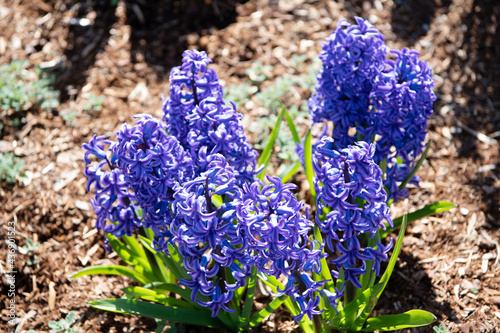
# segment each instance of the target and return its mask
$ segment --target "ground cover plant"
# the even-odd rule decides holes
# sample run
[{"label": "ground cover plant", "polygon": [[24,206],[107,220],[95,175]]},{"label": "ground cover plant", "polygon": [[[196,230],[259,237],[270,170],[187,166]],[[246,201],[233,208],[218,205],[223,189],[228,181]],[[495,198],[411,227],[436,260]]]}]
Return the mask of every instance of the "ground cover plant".
[{"label": "ground cover plant", "polygon": [[[55,74],[55,88],[60,91],[59,106],[46,113],[37,107],[0,114],[0,154],[10,153],[24,161],[23,177],[11,184],[0,180],[0,230],[14,247],[0,246],[0,272],[8,270],[9,249],[15,249],[15,295],[9,292],[10,274],[2,274],[3,286],[0,298],[0,332],[51,331],[50,322],[58,323],[74,311],[73,322],[65,327],[84,332],[153,332],[159,324],[153,319],[137,315],[126,315],[92,308],[87,302],[122,297],[124,288],[143,285],[126,277],[97,275],[69,278],[74,272],[96,265],[127,265],[114,250],[109,254],[103,245],[104,235],[95,229],[96,217],[85,188],[84,163],[81,145],[89,142],[96,133],[116,142],[115,134],[124,122],[134,126],[133,115],[144,113],[162,119],[162,96],[169,97],[169,74],[172,67],[181,65],[183,49],[204,50],[213,61],[209,66],[217,72],[225,93],[231,95],[232,87],[246,84],[252,87],[248,101],[237,106],[247,138],[254,148],[260,142],[259,154],[264,148],[282,108],[265,110],[256,95],[287,76],[295,82],[280,100],[294,121],[301,144],[309,128],[308,105],[294,114],[293,105],[307,104],[322,62],[319,57],[324,42],[341,18],[354,25],[356,16],[362,16],[382,32],[389,49],[416,49],[433,70],[436,99],[428,125],[428,152],[416,175],[422,178],[418,187],[408,183],[409,195],[390,204],[391,216],[395,218],[442,200],[452,200],[459,208],[423,218],[408,224],[394,271],[371,316],[393,315],[416,309],[428,310],[438,318],[431,326],[401,330],[407,332],[449,331],[453,332],[493,332],[500,324],[497,292],[500,288],[497,241],[500,236],[498,227],[500,191],[498,162],[499,92],[495,87],[498,80],[498,35],[494,31],[499,17],[495,0],[457,0],[436,2],[295,0],[279,1],[256,0],[238,4],[234,1],[118,1],[115,7],[107,1],[86,0],[6,1],[0,7],[0,65],[26,59],[23,69],[33,80],[36,66]],[[296,144],[284,114],[267,170],[267,174],[283,176],[289,172],[283,165],[294,162],[283,160],[282,144],[286,145],[287,156],[294,158]],[[302,331],[286,307],[280,306],[251,331],[280,333]],[[315,217],[315,207],[303,166],[299,163],[297,172],[286,181],[298,185],[293,194],[309,208],[311,222]],[[266,288],[258,278],[253,313],[266,307],[275,296],[265,294]],[[177,332],[218,332],[222,330],[177,324]],[[259,119],[267,118],[268,136],[259,142],[260,129],[249,130]],[[101,109],[86,111],[91,95],[105,97]],[[247,70],[254,67],[267,74],[264,82],[251,81]],[[312,127],[311,144],[313,151],[324,124],[318,123]],[[308,75],[313,79],[306,90],[296,79]],[[395,230],[380,242],[386,246],[399,235]],[[15,225],[15,233],[3,227]],[[192,4],[206,3],[202,10]],[[13,299],[15,310],[6,307]],[[328,135],[333,129],[333,124],[328,122]],[[316,63],[314,72],[306,68]],[[10,310],[17,316],[11,322]],[[386,261],[376,282],[385,270]]]},{"label": "ground cover plant", "polygon": [[[428,325],[437,319],[425,310],[413,310],[397,315],[369,317],[392,273],[402,243],[407,216],[399,217],[394,224],[387,204],[407,195],[406,184],[419,182],[415,175],[427,152],[417,162],[417,158],[424,150],[424,140],[434,99],[432,73],[427,64],[417,59],[418,51],[394,51],[397,60],[386,60],[387,49],[382,34],[366,21],[356,17],[357,24],[352,26],[342,21],[325,43],[321,57],[323,65],[314,94],[309,102],[313,122],[332,121],[334,125],[331,137],[325,128],[313,148],[310,130],[302,144],[292,118],[284,108],[258,161],[241,127],[235,104],[226,104],[217,73],[208,66],[212,61],[204,52],[184,51],[182,65],[173,69],[170,75],[170,95],[164,103],[163,122],[146,114],[137,115],[136,126],[123,125],[114,142],[97,135],[84,147],[88,190],[93,186],[95,195],[91,201],[97,216],[96,228],[106,233],[107,243],[133,269],[123,266],[96,266],[80,271],[72,277],[93,274],[117,274],[133,278],[144,286],[124,289],[124,298],[91,302],[94,307],[122,313],[146,315],[167,322],[194,324],[243,332],[257,325],[281,305],[285,305],[305,332],[390,330]],[[308,209],[301,213],[303,206],[290,190],[297,187],[265,173],[284,116],[290,127],[309,183],[313,204],[314,223]],[[269,287],[275,297],[266,307],[252,315],[257,276]],[[389,264],[379,282],[375,283],[393,242],[383,246],[381,232],[402,228]],[[452,203],[440,202],[413,213],[412,219],[453,208]],[[91,154],[99,159],[92,165]],[[158,304],[135,300],[141,298]],[[354,127],[358,133],[348,133]],[[143,234],[134,234],[140,228]]]}]

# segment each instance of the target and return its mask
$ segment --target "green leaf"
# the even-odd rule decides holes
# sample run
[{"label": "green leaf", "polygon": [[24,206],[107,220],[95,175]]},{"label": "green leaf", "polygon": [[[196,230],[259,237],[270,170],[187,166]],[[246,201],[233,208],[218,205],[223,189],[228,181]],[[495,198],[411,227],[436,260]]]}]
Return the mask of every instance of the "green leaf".
[{"label": "green leaf", "polygon": [[144,268],[149,271],[153,271],[151,264],[144,249],[135,237],[131,236],[123,235],[122,238],[124,241],[128,246],[131,252],[132,253],[139,257],[143,259],[142,263],[143,263],[148,265],[149,266]]},{"label": "green leaf", "polygon": [[239,320],[238,328],[240,332],[246,332],[249,326],[250,316],[253,303],[255,294],[255,290],[257,275],[257,266],[252,266],[251,274],[247,281],[247,285],[246,298],[243,306],[242,313]]},{"label": "green leaf", "polygon": [[104,299],[102,300],[94,301],[89,303],[92,307],[103,310],[120,313],[156,318],[185,324],[196,325],[214,328],[224,329],[226,328],[219,319],[211,317],[210,313],[190,309],[186,309],[162,305],[150,303],[142,301],[125,299]]},{"label": "green leaf", "polygon": [[314,175],[312,160],[312,140],[311,131],[309,130],[306,135],[305,141],[304,144],[304,155],[305,171],[307,179],[309,183],[310,188],[310,192],[314,202],[316,201],[316,194],[313,181]]},{"label": "green leaf", "polygon": [[[197,306],[197,303],[193,303],[190,296],[191,294],[191,290],[186,288],[182,288],[181,286],[175,284],[167,283],[162,283],[154,282],[144,286],[144,288],[152,289],[156,291],[165,293],[170,292],[174,293],[178,295],[188,302],[192,303],[192,304]],[[205,301],[209,300],[208,296],[198,295],[198,299]]]},{"label": "green leaf", "polygon": [[[407,218],[407,224],[417,220],[427,216],[446,211],[458,207],[454,203],[442,201],[430,204],[418,210],[405,215]],[[397,230],[401,225],[403,220],[403,216],[393,219],[394,226],[392,229],[388,223],[385,224],[386,230],[381,230],[380,232],[381,238],[385,238],[387,236],[393,231]]]},{"label": "green leaf", "polygon": [[70,276],[71,278],[75,278],[88,275],[95,275],[99,274],[108,275],[119,275],[128,277],[142,284],[145,284],[149,282],[148,279],[141,274],[134,270],[128,267],[119,265],[110,265],[106,266],[93,266],[85,268]]},{"label": "green leaf", "polygon": [[296,162],[294,165],[290,165],[279,177],[282,181],[283,183],[287,182],[290,178],[294,176],[295,174],[300,168],[301,167],[300,162]]},{"label": "green leaf", "polygon": [[279,132],[285,109],[282,107],[281,111],[278,116],[276,123],[272,131],[268,142],[261,155],[259,159],[258,165],[264,165],[263,170],[259,173],[257,177],[262,180],[263,180],[266,173],[266,169],[271,157],[275,141]]},{"label": "green leaf", "polygon": [[177,270],[176,270],[180,275],[180,277],[185,279],[187,280],[191,280],[191,278],[187,273],[184,267],[183,260],[178,252],[174,246],[170,243],[169,242],[167,246],[170,256],[170,258],[164,255],[162,258],[165,258],[172,259],[173,264],[174,263]]},{"label": "green leaf", "polygon": [[285,118],[292,134],[295,143],[301,143],[300,136],[299,138],[298,132],[292,118],[287,110],[285,108]]},{"label": "green leaf", "polygon": [[431,141],[430,139],[425,150],[421,157],[418,161],[415,166],[405,179],[399,186],[399,190],[401,190],[405,188],[408,183],[409,183],[420,167],[425,159],[428,153],[430,147]]},{"label": "green leaf", "polygon": [[162,292],[158,290],[152,290],[147,288],[134,286],[135,287],[126,287],[121,290],[126,294],[127,298],[141,298],[145,300],[157,302],[169,306],[173,306],[183,308],[191,309],[195,310],[196,308],[191,303],[171,297],[166,296],[166,292]]},{"label": "green leaf", "polygon": [[167,257],[164,253],[157,252],[153,249],[151,245],[152,241],[148,238],[139,234],[139,240],[145,249],[146,249],[153,254],[158,268],[161,274],[164,281],[170,283],[175,283],[175,279],[180,279],[183,275],[178,271],[177,267],[171,258]]},{"label": "green leaf", "polygon": [[422,310],[411,310],[404,313],[393,315],[387,315],[370,318],[368,318],[364,327],[359,331],[367,332],[371,332],[377,330],[385,331],[392,330],[398,330],[408,328],[425,326],[430,324],[434,322],[436,318],[432,313]]},{"label": "green leaf", "polygon": [[137,272],[141,274],[148,279],[149,282],[157,280],[157,278],[151,270],[151,266],[149,262],[143,258],[137,255],[125,244],[119,240],[113,235],[108,233],[107,235],[110,245],[120,257],[126,263],[134,268]]}]

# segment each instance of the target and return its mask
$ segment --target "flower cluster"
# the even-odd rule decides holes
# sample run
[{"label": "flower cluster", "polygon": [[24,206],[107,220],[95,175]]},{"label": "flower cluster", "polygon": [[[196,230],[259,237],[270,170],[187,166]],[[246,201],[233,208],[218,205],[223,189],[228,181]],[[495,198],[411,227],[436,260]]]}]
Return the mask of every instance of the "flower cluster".
[{"label": "flower cluster", "polygon": [[[357,25],[349,25],[343,20],[325,43],[321,55],[324,67],[318,76],[317,92],[309,100],[312,122],[334,122],[332,135],[328,136],[328,123],[312,145],[310,132],[296,149],[316,200],[312,219],[308,208],[294,196],[295,184],[284,184],[279,177],[260,178],[256,155],[245,135],[234,103],[226,104],[217,73],[207,66],[213,61],[204,52],[184,51],[182,65],[173,69],[170,76],[170,96],[164,102],[162,121],[146,114],[137,115],[134,126],[123,125],[116,134],[116,142],[95,136],[84,145],[88,191],[92,186],[95,194],[91,201],[97,216],[96,228],[117,237],[132,236],[135,229],[141,228],[140,243],[129,237],[124,237],[124,243],[112,240],[109,245],[134,269],[120,270],[145,284],[144,288],[158,288],[158,297],[145,294],[144,300],[164,303],[166,291],[177,294],[181,299],[168,296],[167,306],[186,323],[194,322],[189,316],[205,306],[216,319],[202,318],[207,325],[242,332],[254,327],[272,310],[283,304],[290,309],[294,318],[305,332],[317,332],[326,330],[357,331],[362,327],[367,329],[366,320],[394,268],[393,259],[376,288],[374,284],[393,242],[383,245],[380,231],[388,225],[394,228],[387,202],[405,195],[397,183],[405,182],[423,148],[427,124],[435,97],[431,89],[434,84],[430,67],[419,59],[415,50],[392,51],[395,60],[386,60],[387,50],[383,35],[366,21],[356,17]],[[278,298],[257,313],[251,316],[257,274]],[[402,244],[400,235],[392,256],[397,256]],[[425,315],[419,311],[419,324]],[[424,320],[431,322],[435,318],[431,315]],[[344,311],[338,309],[342,298]],[[351,311],[354,306],[364,311]],[[143,307],[139,301],[133,306]]]},{"label": "flower cluster", "polygon": [[[255,178],[255,155],[246,138],[233,105],[227,107],[222,99],[222,90],[215,72],[206,66],[211,61],[203,52],[185,51],[183,65],[172,70],[171,96],[165,103],[165,123],[148,115],[138,115],[135,126],[123,125],[117,133],[117,141],[113,142],[102,137],[94,137],[88,144],[84,144],[88,190],[93,185],[95,196],[91,200],[97,215],[97,228],[116,236],[131,235],[133,230],[139,227],[151,228],[154,233],[154,249],[169,254],[169,244],[176,246],[189,277],[179,282],[192,289],[191,300],[211,309],[214,318],[220,309],[231,312],[227,305],[232,299],[235,290],[245,285],[253,266],[259,271],[278,278],[283,275],[289,280],[285,293],[304,299],[312,293],[299,294],[295,278],[312,271],[319,272],[322,244],[307,240],[312,226],[308,213],[304,216],[300,212],[303,206],[291,191],[295,186],[290,184],[284,185],[278,177],[270,177],[268,186]],[[92,164],[89,155],[93,155],[100,161],[96,164]],[[316,310],[304,306],[304,313]],[[227,274],[231,275],[231,284],[227,278]]]},{"label": "flower cluster", "polygon": [[170,72],[170,97],[165,101],[163,109],[164,113],[163,119],[166,123],[168,133],[177,138],[185,150],[189,152],[202,173],[208,165],[207,156],[218,153],[224,154],[231,165],[238,171],[237,180],[242,181],[251,180],[255,174],[256,160],[256,153],[248,142],[243,129],[239,121],[241,117],[236,111],[235,104],[226,105],[223,99],[223,93],[216,71],[206,66],[212,61],[205,53],[194,50],[183,52],[183,65],[175,68]]},{"label": "flower cluster", "polygon": [[323,65],[323,69],[318,75],[318,82],[315,88],[317,93],[312,95],[308,103],[312,120],[316,123],[324,121],[333,121],[335,125],[332,135],[336,142],[336,147],[343,148],[355,141],[356,137],[348,134],[349,129],[365,122],[365,118],[370,102],[369,95],[373,88],[373,82],[376,76],[384,69],[387,50],[384,36],[368,22],[356,17],[357,25],[349,25],[344,19],[339,22],[336,29],[326,40],[320,55]]},{"label": "flower cluster", "polygon": [[[350,25],[343,21],[339,22],[336,30],[327,38],[320,56],[323,62],[323,70],[318,74],[317,93],[310,98],[309,103],[311,117],[314,122],[332,121],[334,125],[331,136],[335,139],[334,147],[338,149],[345,148],[361,138],[376,145],[375,162],[379,163],[386,159],[387,165],[387,178],[384,184],[389,191],[389,199],[395,199],[406,196],[405,190],[400,191],[397,184],[405,179],[415,164],[415,160],[423,150],[423,142],[426,136],[428,119],[432,113],[432,103],[436,98],[431,89],[434,85],[431,70],[427,63],[419,60],[417,51],[404,49],[391,51],[396,60],[386,59],[387,51],[383,35],[368,22],[356,17],[357,25]],[[418,184],[418,179],[414,178],[413,183]]]},{"label": "flower cluster", "polygon": [[[164,234],[169,235],[169,227],[173,217],[171,206],[174,193],[179,184],[193,177],[195,173],[195,168],[190,156],[184,150],[175,137],[168,136],[165,131],[165,125],[158,120],[148,115],[139,115],[135,126],[131,127],[124,124],[117,133],[117,142],[112,142],[101,137],[94,137],[88,144],[84,144],[86,164],[92,163],[88,155],[94,155],[101,161],[96,165],[88,165],[85,169],[85,174],[88,178],[87,189],[93,186],[95,190],[95,195],[91,202],[97,215],[96,227],[116,236],[131,235],[133,229],[143,226],[154,230],[157,235]],[[107,144],[112,154],[109,160],[103,144]],[[107,225],[106,221],[113,221]]]},{"label": "flower cluster", "polygon": [[316,176],[314,184],[317,194],[317,209],[316,222],[326,237],[326,243],[330,251],[337,254],[337,258],[331,261],[337,268],[331,272],[337,278],[342,267],[346,281],[351,281],[355,287],[362,288],[357,277],[366,273],[366,261],[374,260],[372,269],[379,273],[380,262],[387,259],[387,254],[392,244],[387,246],[377,243],[375,247],[362,247],[360,241],[361,235],[373,238],[380,227],[384,227],[385,220],[392,226],[390,211],[386,203],[387,197],[382,184],[382,171],[373,160],[376,146],[360,141],[357,146],[350,146],[339,151],[333,149],[333,139],[324,136],[318,143],[313,159],[313,165]]}]

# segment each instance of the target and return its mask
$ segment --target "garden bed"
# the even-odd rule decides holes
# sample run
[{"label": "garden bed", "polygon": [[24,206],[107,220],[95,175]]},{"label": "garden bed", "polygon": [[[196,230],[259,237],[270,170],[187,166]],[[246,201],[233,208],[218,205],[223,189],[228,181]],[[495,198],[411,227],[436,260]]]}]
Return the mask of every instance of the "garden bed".
[{"label": "garden bed", "polygon": [[[89,141],[93,134],[112,136],[124,122],[131,123],[133,114],[146,113],[161,117],[162,95],[168,95],[168,76],[171,68],[180,64],[182,51],[188,48],[206,50],[228,93],[237,100],[250,141],[258,145],[263,138],[258,134],[278,114],[270,99],[282,99],[286,107],[302,105],[309,97],[321,44],[342,17],[351,20],[357,15],[369,19],[384,35],[390,48],[414,47],[432,67],[436,78],[434,114],[429,123],[430,152],[418,174],[422,178],[421,189],[412,189],[409,198],[393,206],[394,217],[436,201],[451,201],[459,206],[454,210],[418,221],[408,227],[398,265],[376,310],[377,315],[394,313],[416,308],[429,310],[452,332],[493,332],[500,323],[500,244],[500,167],[498,141],[500,137],[500,40],[497,21],[500,17],[500,7],[494,0],[476,1],[469,0],[412,2],[387,0],[363,1],[251,1],[241,4],[228,0],[194,1],[187,5],[177,1],[119,1],[115,7],[107,0],[74,2],[61,0],[41,1],[6,0],[0,7],[0,65],[28,58],[28,71],[38,65],[56,75],[55,87],[61,91],[60,106],[46,112],[33,107],[18,113],[8,112],[0,113],[4,128],[0,135],[0,153],[11,152],[25,161],[25,179],[12,185],[2,181],[0,191],[1,239],[7,239],[7,223],[15,220],[18,246],[25,245],[28,238],[41,244],[33,252],[16,255],[16,315],[21,319],[20,330],[48,331],[47,322],[64,318],[71,310],[77,313],[75,327],[87,332],[150,332],[156,328],[155,320],[113,314],[91,308],[86,302],[102,298],[121,297],[121,288],[131,285],[129,280],[117,277],[99,276],[69,279],[69,275],[89,265],[117,262],[117,258],[104,251],[102,235],[94,230],[95,216],[88,200],[81,144]],[[278,309],[256,332],[292,332],[298,327],[286,312]],[[307,198],[305,177],[299,173],[294,179],[301,189],[300,198]],[[14,330],[7,324],[9,311],[2,307],[0,330]],[[299,108],[295,114],[303,132],[310,122]],[[1,242],[0,263],[6,270],[7,242]],[[4,276],[0,304],[9,303],[7,282]],[[284,138],[279,150],[284,158],[289,146]],[[272,161],[276,171],[282,162],[276,155]],[[280,84],[287,88],[281,92],[269,89]],[[199,328],[183,327],[182,331],[200,332]],[[414,330],[429,333],[431,327]]]}]

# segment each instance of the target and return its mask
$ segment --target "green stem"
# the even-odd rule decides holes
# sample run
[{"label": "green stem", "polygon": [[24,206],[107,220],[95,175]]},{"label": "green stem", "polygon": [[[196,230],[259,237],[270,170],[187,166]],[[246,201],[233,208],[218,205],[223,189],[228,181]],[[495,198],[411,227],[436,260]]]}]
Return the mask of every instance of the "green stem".
[{"label": "green stem", "polygon": [[[344,307],[345,307],[350,303],[356,299],[356,294],[357,288],[353,285],[351,281],[346,281],[346,283],[344,295]],[[352,323],[354,323],[356,319],[357,314],[356,310],[346,318],[345,319],[347,324],[346,327],[350,327]]]},{"label": "green stem", "polygon": [[257,266],[252,266],[251,274],[248,281],[248,285],[244,304],[238,327],[238,332],[245,332],[248,330],[251,311],[252,309],[255,292],[257,270]]}]

